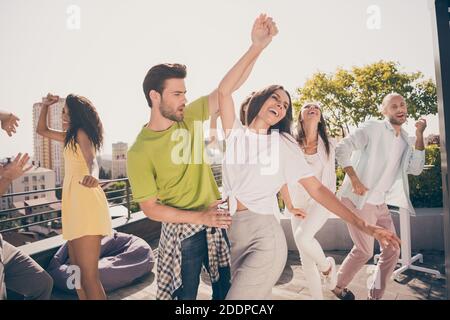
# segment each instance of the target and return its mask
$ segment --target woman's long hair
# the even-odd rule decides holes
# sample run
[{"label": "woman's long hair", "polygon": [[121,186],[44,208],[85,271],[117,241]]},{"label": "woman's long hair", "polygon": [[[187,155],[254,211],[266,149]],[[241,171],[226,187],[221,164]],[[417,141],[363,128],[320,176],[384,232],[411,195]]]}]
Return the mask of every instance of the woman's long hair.
[{"label": "woman's long hair", "polygon": [[66,134],[64,145],[65,147],[69,146],[76,151],[77,135],[79,129],[82,129],[87,135],[96,151],[100,150],[103,144],[103,127],[97,112],[94,106],[87,98],[73,94],[69,94],[66,98],[66,103],[68,110],[68,115],[70,119],[70,124]]},{"label": "woman's long hair", "polygon": [[252,92],[251,94],[247,96],[241,104],[240,109],[239,116],[240,114],[240,122],[243,123],[241,124],[245,126],[249,125],[246,123],[246,116],[248,108],[248,105],[250,101],[255,93],[256,92]]},{"label": "woman's long hair", "polygon": [[330,153],[330,148],[329,137],[327,131],[327,126],[325,118],[323,116],[321,107],[319,103],[313,102],[308,102],[303,105],[299,113],[297,121],[297,129],[296,140],[298,141],[299,145],[303,147],[306,146],[306,134],[303,126],[303,122],[301,117],[302,111],[306,106],[310,105],[314,105],[318,106],[321,112],[320,121],[318,124],[318,134],[324,143],[327,155],[328,157]]},{"label": "woman's long hair", "polygon": [[288,96],[289,100],[289,105],[284,118],[274,125],[268,129],[268,133],[270,134],[272,130],[277,130],[281,133],[291,135],[291,129],[293,120],[292,111],[292,103],[291,98],[288,92],[280,85],[271,85],[259,91],[254,93],[250,99],[247,111],[247,123],[249,126],[258,114],[266,100],[270,98],[275,91],[280,89],[286,92]]}]

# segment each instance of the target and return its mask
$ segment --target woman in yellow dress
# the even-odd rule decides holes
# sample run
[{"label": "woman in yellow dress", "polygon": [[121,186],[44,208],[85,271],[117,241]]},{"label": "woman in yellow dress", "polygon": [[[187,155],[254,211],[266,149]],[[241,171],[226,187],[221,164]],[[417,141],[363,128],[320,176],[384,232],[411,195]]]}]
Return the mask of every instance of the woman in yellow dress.
[{"label": "woman in yellow dress", "polygon": [[48,108],[59,101],[59,97],[49,93],[43,100],[37,128],[37,133],[47,138],[59,141],[64,143],[65,176],[63,184],[62,207],[62,218],[63,238],[68,241],[70,263],[79,267],[81,279],[81,287],[77,289],[79,300],[106,299],[106,295],[99,277],[98,264],[102,237],[112,233],[111,223],[106,196],[99,184],[98,178],[99,170],[95,155],[102,145],[103,139],[103,128],[97,112],[90,101],[83,97],[71,94],[66,97],[62,118],[64,131],[59,131],[48,128],[47,123]]}]

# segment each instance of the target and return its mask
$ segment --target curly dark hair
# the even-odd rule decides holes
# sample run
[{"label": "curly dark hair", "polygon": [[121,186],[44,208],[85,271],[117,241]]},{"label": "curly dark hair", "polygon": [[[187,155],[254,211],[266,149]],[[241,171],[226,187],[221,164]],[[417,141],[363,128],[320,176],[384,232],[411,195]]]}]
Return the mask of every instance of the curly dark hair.
[{"label": "curly dark hair", "polygon": [[68,115],[70,119],[70,124],[66,134],[64,145],[65,147],[69,146],[74,150],[76,150],[77,136],[78,130],[82,129],[87,135],[97,152],[103,146],[103,127],[97,112],[94,106],[87,98],[73,94],[69,94],[66,98],[66,103],[68,110]]}]

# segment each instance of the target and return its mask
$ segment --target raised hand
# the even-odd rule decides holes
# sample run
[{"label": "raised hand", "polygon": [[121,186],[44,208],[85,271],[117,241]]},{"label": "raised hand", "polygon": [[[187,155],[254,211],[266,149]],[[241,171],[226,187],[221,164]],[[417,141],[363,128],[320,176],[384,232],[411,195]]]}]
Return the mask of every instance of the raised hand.
[{"label": "raised hand", "polygon": [[28,154],[26,152],[26,154],[22,156],[22,153],[19,153],[12,162],[6,165],[1,168],[1,177],[9,180],[12,181],[18,178],[28,171],[34,166],[31,165],[25,168],[25,166],[28,162],[30,158]]},{"label": "raised hand", "polygon": [[416,136],[419,135],[423,135],[424,132],[427,126],[427,123],[425,118],[421,118],[415,123],[416,131]]},{"label": "raised hand", "polygon": [[42,99],[42,104],[45,106],[50,106],[58,102],[59,98],[59,96],[48,93],[46,97]]},{"label": "raised hand", "polygon": [[261,48],[265,48],[271,42],[273,37],[279,32],[276,25],[272,18],[262,13],[255,21],[252,30],[251,37],[253,45],[257,46]]},{"label": "raised hand", "polygon": [[10,113],[8,116],[7,113],[4,117],[0,118],[1,126],[1,128],[11,137],[15,132],[16,134],[16,127],[18,127],[18,122],[20,119],[16,116],[14,114]]},{"label": "raised hand", "polygon": [[266,24],[269,30],[270,35],[273,37],[277,35],[279,31],[277,26],[275,22],[274,22],[272,18],[270,18],[270,24],[269,22],[267,23]]}]

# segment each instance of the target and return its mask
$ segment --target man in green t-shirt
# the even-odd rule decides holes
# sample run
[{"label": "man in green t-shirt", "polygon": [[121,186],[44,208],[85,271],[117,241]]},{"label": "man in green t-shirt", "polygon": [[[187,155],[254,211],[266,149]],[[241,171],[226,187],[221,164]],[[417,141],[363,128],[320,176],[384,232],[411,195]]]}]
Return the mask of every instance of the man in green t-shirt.
[{"label": "man in green t-shirt", "polygon": [[[213,299],[224,299],[230,286],[229,253],[229,245],[225,230],[231,223],[229,212],[218,208],[220,195],[210,167],[204,158],[203,122],[218,111],[217,89],[207,96],[198,99],[186,106],[185,88],[186,66],[178,64],[161,64],[153,67],[148,71],[143,83],[144,93],[151,111],[150,121],[142,129],[128,153],[127,169],[135,201],[139,203],[142,210],[150,219],[163,222],[158,254],[157,279],[157,299],[196,299],[202,265],[206,268],[211,276]],[[251,70],[252,65],[242,76],[242,82],[246,79]]]}]

